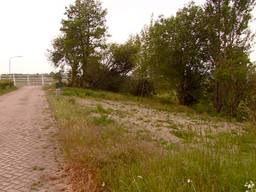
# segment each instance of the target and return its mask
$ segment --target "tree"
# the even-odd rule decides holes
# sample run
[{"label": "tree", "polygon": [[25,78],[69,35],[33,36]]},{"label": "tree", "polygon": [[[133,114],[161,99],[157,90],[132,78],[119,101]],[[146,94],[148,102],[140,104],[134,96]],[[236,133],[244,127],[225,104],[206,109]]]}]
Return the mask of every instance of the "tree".
[{"label": "tree", "polygon": [[249,61],[248,52],[250,48],[251,42],[253,36],[248,26],[252,17],[251,13],[255,5],[256,0],[245,0],[241,1],[233,0],[207,0],[205,7],[205,19],[207,24],[206,26],[208,34],[208,49],[211,66],[213,70],[214,98],[214,104],[217,112],[227,112],[230,114],[234,114],[239,103],[242,97],[241,92],[245,88],[246,84],[247,74]]},{"label": "tree", "polygon": [[218,69],[214,71],[214,80],[219,83],[219,93],[221,104],[221,111],[230,115],[235,116],[237,112],[237,109],[241,101],[243,101],[246,96],[248,87],[248,81],[249,67],[251,64],[248,54],[244,53],[240,48],[229,49],[227,53],[227,57],[222,65],[218,67]]},{"label": "tree", "polygon": [[207,49],[206,39],[203,22],[204,13],[202,8],[191,3],[186,7],[179,11],[176,16],[166,19],[160,18],[151,29],[150,33],[151,49],[154,52],[151,55],[151,62],[154,66],[154,69],[160,72],[158,74],[162,75],[170,81],[173,82],[173,86],[175,87],[179,100],[180,104],[185,105],[190,105],[196,103],[200,99],[202,91],[201,89],[204,77],[207,75],[208,70],[205,64],[207,60],[206,47]]},{"label": "tree", "polygon": [[138,58],[139,46],[136,39],[131,38],[130,40],[123,44],[113,44],[109,45],[109,46],[105,53],[105,57],[103,57],[101,69],[101,74],[98,79],[97,84],[95,84],[95,87],[104,89],[117,92],[121,90],[121,86],[127,78],[133,71],[136,65]]},{"label": "tree", "polygon": [[119,74],[122,76],[125,76],[132,71],[136,64],[138,57],[139,47],[136,41],[137,40],[130,39],[127,43],[118,45],[119,44],[114,44],[111,46],[112,58],[112,62],[108,67],[111,72]]},{"label": "tree", "polygon": [[71,86],[78,86],[80,85],[79,78],[79,62],[76,57],[75,53],[73,50],[73,46],[71,46],[68,40],[64,39],[64,37],[57,37],[53,42],[53,50],[48,52],[50,52],[50,60],[55,64],[53,65],[57,68],[61,68],[62,70],[66,67],[70,68],[70,81],[69,79]]},{"label": "tree", "polygon": [[51,59],[56,66],[63,65],[67,65],[71,67],[71,78],[72,84],[76,84],[78,76],[80,80],[79,85],[83,87],[88,86],[88,80],[87,78],[89,65],[98,65],[101,59],[102,50],[105,49],[106,45],[105,41],[107,28],[105,24],[106,22],[105,18],[107,11],[101,7],[101,3],[97,0],[76,0],[75,4],[67,8],[65,15],[68,17],[62,21],[62,25],[61,29],[62,35],[54,41],[53,46],[54,51],[51,51]]}]

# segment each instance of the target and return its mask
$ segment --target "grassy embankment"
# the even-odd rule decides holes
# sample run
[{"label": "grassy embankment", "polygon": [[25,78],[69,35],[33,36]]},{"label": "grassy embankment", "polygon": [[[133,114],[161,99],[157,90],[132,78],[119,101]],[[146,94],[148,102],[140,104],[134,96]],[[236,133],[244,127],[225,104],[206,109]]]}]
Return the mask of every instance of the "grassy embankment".
[{"label": "grassy embankment", "polygon": [[3,95],[12,91],[16,90],[16,89],[13,84],[13,83],[8,80],[0,80],[0,95]]},{"label": "grassy embankment", "polygon": [[[211,191],[229,191],[236,192],[245,191],[245,183],[251,180],[256,181],[256,130],[250,126],[240,133],[223,133],[213,136],[208,135],[204,137],[196,135],[186,142],[177,144],[165,143],[153,141],[150,137],[142,137],[138,135],[129,133],[128,128],[121,126],[107,115],[112,112],[100,106],[95,108],[82,106],[76,102],[76,97],[102,99],[108,99],[122,101],[128,100],[156,108],[173,112],[185,111],[187,113],[196,113],[192,110],[177,106],[163,104],[156,99],[138,99],[134,97],[126,96],[110,93],[87,90],[71,89],[64,89],[62,96],[56,97],[53,92],[48,91],[48,98],[60,127],[60,138],[64,151],[66,157],[72,168],[71,170],[74,186],[79,191],[84,191],[149,192],[196,191],[200,192]],[[99,115],[90,115],[95,113]]]}]

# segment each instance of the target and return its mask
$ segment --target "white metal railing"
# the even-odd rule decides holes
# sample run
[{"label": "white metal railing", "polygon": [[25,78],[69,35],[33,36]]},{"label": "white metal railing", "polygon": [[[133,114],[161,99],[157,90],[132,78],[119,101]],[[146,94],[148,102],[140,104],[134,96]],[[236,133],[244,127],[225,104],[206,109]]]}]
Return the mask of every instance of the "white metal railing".
[{"label": "white metal railing", "polygon": [[25,86],[34,85],[41,86],[53,84],[55,83],[55,81],[51,75],[43,74],[14,74],[10,75],[6,74],[0,74],[0,80],[9,80],[11,79],[14,83],[15,86]]}]

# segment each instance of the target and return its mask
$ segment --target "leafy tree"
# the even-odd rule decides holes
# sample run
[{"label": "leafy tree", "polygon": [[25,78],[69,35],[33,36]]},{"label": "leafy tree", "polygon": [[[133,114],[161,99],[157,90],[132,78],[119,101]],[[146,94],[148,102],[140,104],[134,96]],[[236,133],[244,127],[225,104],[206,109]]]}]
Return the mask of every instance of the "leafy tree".
[{"label": "leafy tree", "polygon": [[111,49],[112,62],[107,66],[110,72],[114,74],[118,74],[122,76],[125,76],[132,71],[135,66],[138,59],[139,46],[136,41],[137,40],[130,39],[127,43],[119,45],[117,44],[113,44],[110,49]]},{"label": "leafy tree", "polygon": [[150,34],[151,48],[154,52],[151,56],[151,62],[154,66],[154,69],[159,72],[158,74],[162,75],[170,81],[172,82],[177,92],[180,104],[185,105],[190,105],[196,102],[200,99],[202,91],[203,80],[207,73],[207,66],[204,64],[207,60],[206,48],[207,48],[205,33],[202,19],[204,15],[203,9],[191,3],[186,7],[179,11],[176,16],[166,19],[160,18],[151,29]]},{"label": "leafy tree", "polygon": [[76,0],[74,4],[66,8],[66,18],[62,20],[61,35],[53,41],[53,48],[50,52],[50,58],[56,67],[69,69],[70,84],[74,86],[98,88],[113,91],[121,91],[125,89],[136,95],[145,96],[151,96],[158,90],[169,88],[176,91],[180,104],[185,105],[192,105],[206,98],[211,100],[217,112],[223,112],[236,116],[241,107],[250,100],[255,92],[255,69],[249,58],[249,53],[254,35],[249,29],[249,24],[252,18],[252,11],[256,4],[256,0],[206,0],[205,6],[197,6],[192,2],[177,12],[176,16],[165,18],[161,16],[155,21],[151,20],[150,25],[144,28],[140,34],[131,38],[125,44],[106,44],[107,30],[105,17],[107,13],[98,0]]},{"label": "leafy tree", "polygon": [[243,1],[231,0],[207,0],[205,7],[205,19],[207,24],[206,26],[208,34],[208,48],[211,66],[213,70],[214,96],[214,103],[217,112],[227,112],[230,114],[234,114],[239,103],[243,97],[242,92],[246,87],[246,82],[248,71],[248,64],[250,63],[248,55],[248,50],[250,49],[251,41],[253,36],[248,26],[252,17],[251,13],[255,5],[256,0],[247,0]]},{"label": "leafy tree", "polygon": [[76,84],[78,76],[80,80],[79,85],[83,87],[88,86],[88,80],[87,76],[90,71],[88,71],[89,65],[96,65],[100,62],[102,50],[106,47],[105,41],[107,28],[105,24],[106,22],[105,18],[107,11],[101,7],[101,3],[97,0],[76,0],[74,5],[70,5],[70,7],[66,8],[66,14],[67,18],[62,21],[62,25],[61,30],[62,34],[60,38],[55,39],[53,46],[53,50],[50,57],[56,66],[63,65],[68,65],[71,69],[71,78],[72,84]]},{"label": "leafy tree", "polygon": [[136,39],[130,39],[130,40],[123,44],[114,44],[110,45],[108,49],[105,53],[105,57],[103,58],[102,65],[102,70],[100,78],[97,82],[98,82],[98,86],[97,84],[96,87],[106,89],[112,91],[120,91],[121,87],[124,82],[132,73],[136,65],[138,58],[139,47],[138,43]]},{"label": "leafy tree", "polygon": [[248,85],[248,77],[249,67],[251,64],[250,60],[248,55],[239,49],[234,48],[228,52],[227,53],[227,57],[225,61],[218,69],[214,71],[214,78],[218,80],[218,82],[221,82],[220,87],[221,88],[223,89],[222,92],[219,92],[221,97],[222,110],[220,111],[227,113],[231,115],[236,115],[237,109],[241,101],[243,101],[246,96],[247,89],[249,88]]},{"label": "leafy tree", "polygon": [[153,81],[153,79],[157,77],[154,73],[154,68],[153,70],[154,63],[153,58],[154,60],[154,45],[153,41],[154,33],[153,35],[154,23],[153,18],[152,18],[149,26],[145,26],[144,28],[138,36],[137,38],[139,39],[138,44],[140,48],[139,57],[134,75],[136,79],[147,80]]},{"label": "leafy tree", "polygon": [[53,42],[53,50],[48,52],[50,52],[50,59],[54,64],[54,66],[58,68],[58,67],[62,69],[63,71],[65,67],[66,67],[70,68],[70,72],[69,74],[70,78],[70,82],[71,86],[78,86],[80,85],[79,78],[79,63],[76,58],[75,53],[72,48],[74,47],[70,46],[69,42],[62,37],[57,37]]}]

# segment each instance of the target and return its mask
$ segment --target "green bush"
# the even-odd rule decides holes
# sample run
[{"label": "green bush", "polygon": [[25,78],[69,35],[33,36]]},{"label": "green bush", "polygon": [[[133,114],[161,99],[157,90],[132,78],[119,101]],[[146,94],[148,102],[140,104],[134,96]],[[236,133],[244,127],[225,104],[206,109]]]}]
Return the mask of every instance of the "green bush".
[{"label": "green bush", "polygon": [[216,112],[215,111],[213,104],[209,101],[205,100],[201,100],[201,101],[193,105],[192,108],[199,113],[203,113],[214,114],[214,116]]},{"label": "green bush", "polygon": [[0,89],[3,89],[10,88],[14,87],[14,85],[13,81],[9,80],[0,80]]},{"label": "green bush", "polygon": [[171,91],[173,92],[168,92],[160,94],[155,95],[154,98],[162,104],[170,105],[175,104],[179,103],[178,102],[178,99],[176,94],[175,91]]},{"label": "green bush", "polygon": [[248,106],[249,110],[248,112],[249,114],[249,119],[252,123],[253,122],[254,125],[256,125],[256,96],[252,96],[250,100],[250,102]]},{"label": "green bush", "polygon": [[236,119],[240,121],[249,121],[253,123],[254,124],[256,124],[256,97],[254,96],[251,97],[241,102],[240,103],[238,107],[236,115]]},{"label": "green bush", "polygon": [[242,121],[244,121],[249,120],[250,116],[249,118],[250,114],[250,108],[249,110],[247,102],[243,101],[241,102],[240,103],[237,110],[236,116],[237,120]]}]

